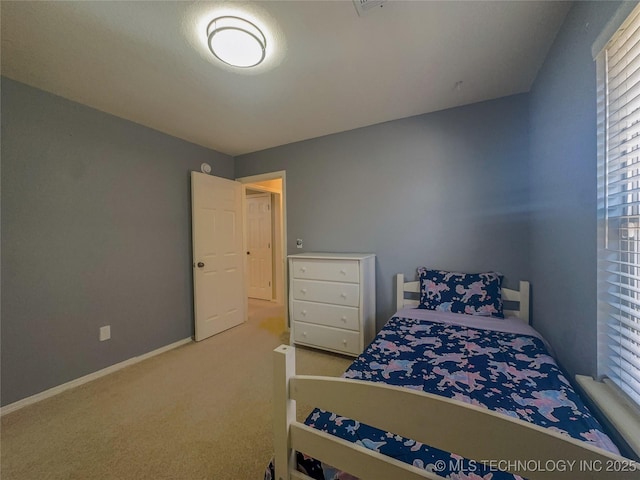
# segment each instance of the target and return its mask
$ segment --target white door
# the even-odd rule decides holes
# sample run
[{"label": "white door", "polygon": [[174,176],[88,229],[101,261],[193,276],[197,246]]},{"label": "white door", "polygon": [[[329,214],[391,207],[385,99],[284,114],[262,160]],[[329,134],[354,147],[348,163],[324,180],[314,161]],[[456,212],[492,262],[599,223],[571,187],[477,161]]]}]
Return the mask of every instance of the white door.
[{"label": "white door", "polygon": [[246,204],[247,244],[247,252],[249,287],[248,297],[272,300],[272,226],[271,193],[264,194],[247,196]]},{"label": "white door", "polygon": [[244,273],[245,261],[242,214],[242,185],[237,182],[197,172],[191,172],[192,196],[192,220],[194,287],[195,339],[198,341],[244,322],[246,318],[246,298]]}]

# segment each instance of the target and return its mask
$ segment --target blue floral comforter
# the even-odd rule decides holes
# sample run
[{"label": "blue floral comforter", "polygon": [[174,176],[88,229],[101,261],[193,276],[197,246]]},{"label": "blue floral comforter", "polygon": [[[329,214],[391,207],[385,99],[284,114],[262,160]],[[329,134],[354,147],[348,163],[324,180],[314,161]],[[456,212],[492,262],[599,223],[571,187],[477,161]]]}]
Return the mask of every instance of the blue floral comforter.
[{"label": "blue floral comforter", "polygon": [[[476,318],[460,321],[456,319],[470,316],[421,311],[412,314],[403,309],[389,321],[367,349],[356,359],[343,377],[384,383],[441,395],[550,428],[616,453],[617,449],[577,395],[549,353],[542,338],[533,331],[520,332],[526,325],[513,329],[499,327],[499,332],[484,327],[497,321]],[[306,420],[306,424],[450,479],[514,479],[519,477],[474,463],[466,462],[460,457],[316,408]],[[352,479],[349,475],[299,453],[298,458],[299,469],[317,480]]]}]

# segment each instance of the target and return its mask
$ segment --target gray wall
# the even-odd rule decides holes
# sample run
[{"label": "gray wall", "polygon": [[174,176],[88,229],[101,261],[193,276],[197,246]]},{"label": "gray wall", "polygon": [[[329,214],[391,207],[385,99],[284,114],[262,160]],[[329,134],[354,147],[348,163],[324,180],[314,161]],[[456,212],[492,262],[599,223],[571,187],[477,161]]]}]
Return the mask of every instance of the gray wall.
[{"label": "gray wall", "polygon": [[[191,262],[189,170],[198,170],[202,162],[211,163],[215,175],[233,178],[233,158],[4,78],[2,78],[2,184],[2,242],[1,405],[7,404],[111,365],[193,335]],[[112,340],[98,342],[99,326],[111,324]]]},{"label": "gray wall", "polygon": [[[236,177],[286,169],[288,240],[288,252],[315,251],[338,252],[374,252],[377,256],[376,265],[378,328],[394,313],[392,290],[393,275],[399,272],[413,278],[417,266],[467,271],[497,270],[503,272],[512,286],[529,276],[527,194],[528,138],[528,102],[525,94],[440,112],[394,121],[236,157]],[[295,249],[296,237],[304,240],[304,250]]]},{"label": "gray wall", "polygon": [[[2,77],[2,242],[1,405],[9,403],[193,334],[190,238],[189,173],[204,161],[212,164],[214,175],[230,178],[280,170],[287,170],[289,254],[304,251],[352,251],[377,253],[378,328],[393,313],[392,278],[398,271],[412,277],[417,266],[469,271],[500,270],[510,286],[527,277],[533,282],[533,324],[555,345],[561,364],[572,373],[594,373],[596,358],[596,208],[595,65],[591,58],[591,45],[620,2],[579,2],[571,9],[530,93],[395,121],[239,156],[232,158],[10,80]],[[112,325],[112,341],[98,342],[98,327]],[[305,249],[295,249],[295,238],[304,238]]]},{"label": "gray wall", "polygon": [[596,127],[596,73],[590,47],[619,5],[619,2],[578,2],[570,11],[541,69],[530,93],[531,229],[531,279],[533,287],[534,326],[554,345],[560,363],[571,373],[594,374],[596,369],[596,340],[597,236],[596,226],[597,174]]}]

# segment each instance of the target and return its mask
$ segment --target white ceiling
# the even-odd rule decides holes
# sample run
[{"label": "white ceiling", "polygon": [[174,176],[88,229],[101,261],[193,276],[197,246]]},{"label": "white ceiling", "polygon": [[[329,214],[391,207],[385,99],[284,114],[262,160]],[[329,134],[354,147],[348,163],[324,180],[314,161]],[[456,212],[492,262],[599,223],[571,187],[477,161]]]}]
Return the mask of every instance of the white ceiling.
[{"label": "white ceiling", "polygon": [[[201,2],[153,1],[123,2],[1,2],[2,75],[232,156],[391,120],[528,91],[569,8],[570,2],[482,1],[389,2],[359,18],[351,1]],[[204,41],[205,23],[218,13],[243,10],[250,19],[264,23],[269,31],[268,44],[276,54],[254,71],[239,70],[223,65],[207,51]]]}]

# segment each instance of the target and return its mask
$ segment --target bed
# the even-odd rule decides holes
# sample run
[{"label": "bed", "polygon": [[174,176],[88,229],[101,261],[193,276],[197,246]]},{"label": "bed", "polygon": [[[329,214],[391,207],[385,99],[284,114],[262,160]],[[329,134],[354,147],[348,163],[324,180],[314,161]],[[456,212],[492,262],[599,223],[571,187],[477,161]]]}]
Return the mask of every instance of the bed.
[{"label": "bed", "polygon": [[[278,480],[301,479],[469,479],[640,478],[640,466],[621,456],[555,363],[543,338],[529,326],[529,284],[521,281],[519,291],[501,288],[502,299],[518,306],[504,310],[505,318],[484,317],[416,308],[419,301],[414,298],[421,291],[419,282],[404,282],[404,275],[396,275],[397,311],[368,347],[353,363],[341,378],[295,375],[295,347],[282,345],[274,351],[274,418],[275,466],[266,473]],[[303,423],[296,422],[296,401],[318,406]]]}]

